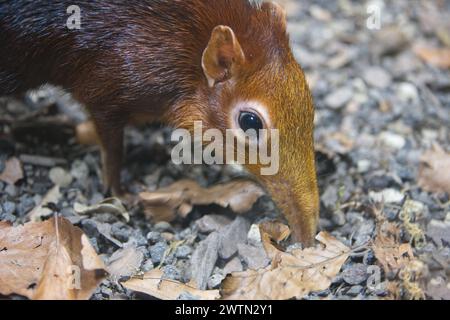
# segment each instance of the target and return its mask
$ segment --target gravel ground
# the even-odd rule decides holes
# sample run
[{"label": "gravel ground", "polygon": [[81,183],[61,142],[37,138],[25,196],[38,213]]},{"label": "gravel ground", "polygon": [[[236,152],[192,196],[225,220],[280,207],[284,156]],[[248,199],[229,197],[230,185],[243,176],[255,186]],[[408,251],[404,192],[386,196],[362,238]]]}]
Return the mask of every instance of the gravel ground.
[{"label": "gravel ground", "polygon": [[[419,282],[429,298],[449,297],[448,290],[435,290],[440,278],[448,283],[450,250],[448,239],[450,235],[449,195],[424,192],[417,183],[420,156],[435,143],[450,151],[450,79],[448,71],[425,63],[414,54],[412,47],[418,43],[450,45],[448,38],[450,7],[446,1],[371,1],[381,7],[381,30],[369,30],[366,25],[367,1],[284,1],[288,10],[290,31],[295,54],[306,72],[315,97],[316,111],[316,140],[321,203],[320,228],[329,232],[348,246],[362,245],[374,237],[376,222],[371,209],[378,196],[384,196],[384,213],[389,221],[403,223],[399,213],[407,198],[419,208],[411,218],[426,235],[425,243],[412,243],[415,253],[427,268]],[[127,222],[121,217],[108,213],[80,217],[74,214],[74,203],[95,204],[105,198],[101,191],[98,148],[81,146],[74,141],[73,124],[83,122],[85,117],[79,105],[55,88],[45,87],[20,99],[0,98],[0,172],[9,156],[16,155],[23,164],[25,178],[13,186],[0,182],[0,219],[18,223],[23,222],[27,213],[37,205],[56,182],[64,187],[56,209],[87,233],[97,251],[107,260],[125,244],[135,246],[140,253],[136,263],[140,271],[147,271],[161,263],[167,277],[185,282],[191,278],[190,263],[198,244],[215,230],[226,228],[246,237],[250,225],[263,219],[278,216],[269,197],[262,197],[247,216],[235,218],[231,212],[215,207],[195,208],[188,218],[170,223],[150,224],[139,208],[130,208],[131,221]],[[192,178],[204,187],[245,174],[223,166],[176,166],[170,160],[170,129],[155,127],[130,128],[127,133],[126,165],[123,171],[123,183],[131,193],[164,187],[183,178]],[[378,299],[388,296],[387,290],[371,290],[367,287],[368,267],[377,263],[370,249],[366,254],[351,256],[329,290],[309,294],[308,299]],[[265,264],[249,245],[239,247],[239,252],[231,257],[219,252],[220,256],[205,286],[216,289],[227,271],[245,268],[253,263]],[[104,281],[92,299],[139,299],[148,297],[123,289],[115,279]],[[184,240],[183,244],[164,257],[167,248],[176,240]],[[107,236],[101,228],[102,223],[112,226]],[[11,117],[21,118],[20,125],[11,123]],[[382,273],[382,281],[396,276]],[[405,231],[402,239],[410,240],[412,235]],[[403,289],[399,298],[409,298]],[[443,27],[447,37],[436,30]],[[44,163],[36,155],[44,157]]]}]

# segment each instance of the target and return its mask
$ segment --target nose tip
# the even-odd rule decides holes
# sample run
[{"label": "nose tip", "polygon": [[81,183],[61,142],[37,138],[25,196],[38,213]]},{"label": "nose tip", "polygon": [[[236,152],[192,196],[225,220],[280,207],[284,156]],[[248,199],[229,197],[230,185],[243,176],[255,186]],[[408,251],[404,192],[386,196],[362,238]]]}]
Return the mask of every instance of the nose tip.
[{"label": "nose tip", "polygon": [[317,229],[319,212],[319,204],[316,189],[311,190],[304,190],[300,193],[289,190],[279,190],[272,195],[277,205],[285,217],[292,231],[293,241],[302,243],[305,246],[311,246],[314,244],[314,240]]},{"label": "nose tip", "polygon": [[285,216],[292,230],[293,241],[302,243],[303,245],[308,247],[314,245],[314,239],[316,234],[318,221],[318,208],[312,202],[306,206],[301,203],[298,203],[287,211],[285,214]]}]

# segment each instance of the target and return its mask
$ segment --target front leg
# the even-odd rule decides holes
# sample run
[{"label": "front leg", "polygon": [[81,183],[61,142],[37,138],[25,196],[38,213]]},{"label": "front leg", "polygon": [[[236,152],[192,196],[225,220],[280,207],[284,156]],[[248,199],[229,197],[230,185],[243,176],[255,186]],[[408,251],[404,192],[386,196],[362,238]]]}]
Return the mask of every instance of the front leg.
[{"label": "front leg", "polygon": [[123,154],[124,132],[126,121],[122,115],[113,115],[109,114],[106,116],[99,114],[93,113],[92,116],[100,142],[101,148],[103,183],[105,193],[111,193],[115,196],[120,196],[124,194],[121,187],[121,173]]}]

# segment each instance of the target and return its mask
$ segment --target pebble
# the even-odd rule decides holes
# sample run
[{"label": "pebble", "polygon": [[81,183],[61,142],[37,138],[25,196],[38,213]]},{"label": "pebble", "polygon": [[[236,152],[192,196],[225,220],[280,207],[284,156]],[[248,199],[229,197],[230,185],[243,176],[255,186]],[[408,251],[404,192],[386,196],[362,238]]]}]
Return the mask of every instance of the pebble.
[{"label": "pebble", "polygon": [[368,172],[371,166],[371,161],[364,159],[357,161],[357,169],[359,173],[364,173]]},{"label": "pebble", "polygon": [[238,251],[238,245],[246,241],[248,232],[250,228],[250,224],[248,220],[240,216],[238,216],[233,222],[225,227],[220,233],[221,239],[220,238],[219,256],[224,259],[228,259]]},{"label": "pebble", "polygon": [[163,239],[160,232],[152,231],[150,231],[146,236],[146,237],[151,244],[154,244],[161,241]]},{"label": "pebble", "polygon": [[392,78],[391,75],[382,68],[380,67],[374,66],[368,68],[364,70],[363,74],[363,78],[366,83],[370,86],[381,89],[384,89],[390,86],[392,82]]},{"label": "pebble", "polygon": [[61,188],[65,188],[69,186],[72,182],[73,178],[66,170],[60,167],[53,167],[49,172],[49,178],[55,185],[59,185]]},{"label": "pebble", "polygon": [[239,258],[237,257],[235,257],[229,261],[225,266],[223,270],[223,272],[225,275],[230,274],[234,272],[239,272],[243,271],[243,267],[241,262]]},{"label": "pebble", "polygon": [[332,216],[332,220],[335,224],[335,225],[339,226],[343,226],[346,222],[346,218],[344,213],[340,210],[335,210],[337,211],[334,211]]},{"label": "pebble", "polygon": [[167,242],[170,242],[174,240],[175,239],[175,235],[173,233],[169,232],[162,232],[161,235],[163,239]]},{"label": "pebble", "polygon": [[3,213],[9,215],[13,214],[14,213],[16,209],[16,205],[15,203],[10,201],[7,201],[2,204]]},{"label": "pebble", "polygon": [[353,92],[351,88],[347,87],[343,87],[332,92],[326,96],[324,102],[327,107],[331,109],[339,109],[346,105],[349,102],[353,95]]},{"label": "pebble", "polygon": [[83,161],[80,160],[76,160],[72,163],[71,168],[70,175],[74,178],[81,183],[85,183],[87,180],[89,176],[89,168],[87,164]]},{"label": "pebble", "polygon": [[5,191],[6,195],[7,193],[10,197],[14,197],[13,198],[17,196],[18,192],[18,190],[16,186],[15,185],[7,184],[7,185],[4,191]]},{"label": "pebble", "polygon": [[444,245],[445,241],[448,245],[450,242],[450,222],[445,221],[445,222],[433,219],[434,220],[431,220],[427,227],[427,235],[432,239],[434,243],[440,247]]},{"label": "pebble", "polygon": [[219,288],[223,280],[224,278],[225,280],[225,276],[219,273],[216,273],[211,276],[208,281],[208,288],[211,289],[215,289]]},{"label": "pebble", "polygon": [[256,247],[244,244],[239,244],[238,249],[239,255],[243,261],[244,261],[248,268],[255,270],[257,270],[265,267],[271,262],[267,255],[263,247],[261,246]]},{"label": "pebble", "polygon": [[401,203],[405,197],[404,194],[397,190],[392,188],[387,188],[389,189],[385,189],[380,192],[375,192],[371,191],[369,192],[369,196],[372,201],[376,203]]},{"label": "pebble", "polygon": [[346,293],[348,295],[352,297],[356,297],[357,296],[362,292],[363,288],[361,285],[354,285],[356,286],[352,286]]},{"label": "pebble", "polygon": [[326,188],[320,199],[325,207],[330,210],[333,211],[335,210],[338,202],[338,192],[337,187],[333,184],[329,184]]},{"label": "pebble", "polygon": [[200,232],[205,233],[209,233],[220,230],[231,222],[229,219],[221,215],[212,214],[210,215],[206,215],[196,221],[196,224]]},{"label": "pebble", "polygon": [[401,149],[405,146],[406,142],[406,139],[402,136],[401,135],[386,131],[387,132],[382,132],[379,137],[380,141],[387,147],[397,150]]},{"label": "pebble", "polygon": [[405,82],[399,84],[396,90],[396,94],[401,101],[405,103],[413,103],[418,101],[419,99],[419,95],[418,90],[413,84]]},{"label": "pebble", "polygon": [[343,280],[348,284],[353,285],[358,285],[362,283],[367,280],[368,276],[367,271],[367,266],[361,263],[356,263],[347,267],[342,273]]},{"label": "pebble", "polygon": [[175,266],[171,265],[167,265],[162,268],[163,274],[163,278],[177,281],[181,281],[182,279],[182,274],[180,270]]},{"label": "pebble", "polygon": [[159,242],[154,245],[150,247],[150,255],[153,263],[156,265],[161,263],[164,256],[164,254],[168,248],[167,244],[164,242]]},{"label": "pebble", "polygon": [[262,242],[260,230],[259,225],[255,224],[252,224],[249,231],[247,235],[247,243],[251,245],[256,246],[260,245]]},{"label": "pebble", "polygon": [[212,232],[206,239],[200,242],[191,257],[191,267],[192,279],[199,289],[204,290],[207,288],[207,284],[210,277],[215,266],[216,262],[218,258],[218,251],[220,243],[221,238],[219,232]]},{"label": "pebble", "polygon": [[147,259],[144,263],[142,267],[142,271],[145,272],[147,272],[153,269],[154,269],[154,265],[151,259]]},{"label": "pebble", "polygon": [[154,229],[157,231],[162,233],[163,232],[168,231],[172,229],[172,227],[169,222],[164,221],[160,221],[162,222],[159,222],[154,225]]},{"label": "pebble", "polygon": [[180,259],[184,259],[189,257],[190,256],[192,252],[192,248],[189,246],[185,245],[181,245],[176,249],[175,256]]},{"label": "pebble", "polygon": [[36,205],[32,196],[25,194],[20,199],[20,201],[16,208],[16,211],[19,216],[24,216],[36,206],[34,205]]}]

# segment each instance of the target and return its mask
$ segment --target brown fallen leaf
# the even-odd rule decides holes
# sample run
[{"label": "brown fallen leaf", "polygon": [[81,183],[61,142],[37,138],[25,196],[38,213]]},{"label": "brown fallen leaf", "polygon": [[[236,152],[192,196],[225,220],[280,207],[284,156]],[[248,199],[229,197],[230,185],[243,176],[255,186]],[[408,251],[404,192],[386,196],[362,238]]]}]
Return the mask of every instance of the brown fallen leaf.
[{"label": "brown fallen leaf", "polygon": [[159,299],[166,300],[176,300],[184,293],[189,294],[201,300],[215,300],[220,298],[219,290],[201,290],[173,280],[166,279],[162,279],[163,275],[163,271],[159,269],[154,269],[144,274],[143,279],[133,278],[121,284],[126,288],[135,291],[142,292]]},{"label": "brown fallen leaf", "polygon": [[431,192],[446,192],[450,195],[450,153],[446,152],[440,147],[438,145],[434,145],[434,147],[423,154],[421,158],[421,163],[419,168],[418,181],[419,186],[425,190]]},{"label": "brown fallen leaf", "polygon": [[231,273],[222,283],[222,299],[243,299],[284,300],[294,298],[300,299],[312,291],[320,291],[328,288],[350,254],[351,250],[326,232],[322,232],[315,238],[322,244],[314,248],[297,249],[289,253],[281,251],[271,244],[272,237],[261,227],[261,234],[265,250],[272,260],[272,264],[263,269]]},{"label": "brown fallen leaf", "polygon": [[261,233],[266,235],[265,239],[262,239],[267,241],[268,239],[269,238],[275,241],[275,242],[279,242],[284,240],[288,238],[291,232],[288,226],[280,222],[276,221],[267,221],[265,222],[264,222],[259,225],[260,230],[260,234]]},{"label": "brown fallen leaf", "polygon": [[50,189],[44,197],[39,205],[37,206],[30,212],[27,215],[30,220],[35,222],[40,221],[43,217],[47,217],[51,215],[53,213],[52,210],[46,207],[49,203],[57,203],[61,197],[60,188],[57,184],[51,189]]},{"label": "brown fallen leaf", "polygon": [[194,205],[205,205],[216,204],[225,207],[230,207],[233,212],[238,213],[244,213],[252,208],[253,204],[264,194],[263,190],[253,182],[241,180],[229,182],[230,183],[216,185],[209,188],[204,188],[200,186],[195,182],[190,180],[181,180],[166,188],[160,189],[154,192],[145,192],[140,194],[140,199],[146,213],[150,217],[155,221],[171,221],[175,219],[177,215],[185,217],[190,213]]},{"label": "brown fallen leaf", "polygon": [[0,180],[12,185],[23,178],[25,176],[24,175],[20,160],[14,157],[12,157],[6,161],[4,170],[0,174]]},{"label": "brown fallen leaf", "polygon": [[144,259],[144,252],[133,245],[130,245],[115,252],[109,259],[107,269],[109,274],[112,281],[117,282],[120,278],[124,277],[128,277],[132,276],[137,273]]},{"label": "brown fallen leaf", "polygon": [[42,222],[32,222],[16,227],[4,222],[0,222],[0,294],[4,295],[17,294],[33,299],[84,300],[89,299],[92,294],[105,275],[104,264],[90,244],[86,236],[79,228],[74,226],[64,218],[52,219]]},{"label": "brown fallen leaf", "polygon": [[415,54],[424,61],[428,63],[443,69],[450,68],[450,48],[437,48],[424,46],[415,46],[414,49]]}]

